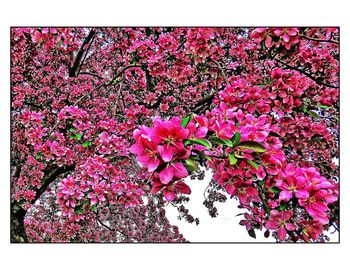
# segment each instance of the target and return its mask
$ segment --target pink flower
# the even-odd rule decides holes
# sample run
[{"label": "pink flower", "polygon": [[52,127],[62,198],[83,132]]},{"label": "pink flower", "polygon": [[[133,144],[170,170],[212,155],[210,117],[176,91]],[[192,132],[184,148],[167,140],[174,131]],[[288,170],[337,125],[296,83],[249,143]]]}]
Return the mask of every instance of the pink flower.
[{"label": "pink flower", "polygon": [[302,234],[305,241],[307,241],[311,238],[314,240],[316,240],[321,233],[322,235],[323,229],[323,228],[322,224],[317,221],[313,220],[303,220],[298,223],[298,224],[302,229]]},{"label": "pink flower", "polygon": [[166,184],[164,184],[157,179],[153,182],[151,193],[155,194],[161,190],[163,190],[163,194],[165,198],[169,201],[173,201],[174,200],[176,196],[176,192],[182,193],[185,194],[191,194],[191,190],[188,185],[187,185],[183,182],[179,181]]},{"label": "pink flower", "polygon": [[197,128],[195,123],[192,121],[190,122],[189,122],[186,128],[189,130],[189,137],[193,139],[194,138],[204,138],[206,135],[208,131],[208,128],[206,126],[202,126]]},{"label": "pink flower", "polygon": [[295,230],[296,226],[292,223],[288,222],[293,215],[293,211],[289,210],[282,212],[280,212],[276,210],[272,210],[270,213],[270,219],[265,225],[266,228],[270,230],[274,230],[278,229],[277,233],[278,239],[282,241],[285,239],[287,232],[286,230],[291,231]]},{"label": "pink flower", "polygon": [[310,193],[310,197],[303,199],[299,199],[299,204],[305,208],[309,215],[322,224],[328,224],[329,220],[326,212],[329,210],[329,209],[325,201],[326,197],[329,193],[325,190],[317,190],[319,191],[314,191]]},{"label": "pink flower", "polygon": [[280,193],[279,198],[280,200],[284,200],[286,201],[290,200],[293,196],[293,193],[297,198],[302,199],[304,199],[309,197],[309,192],[304,189],[306,184],[305,178],[301,176],[296,175],[296,171],[295,167],[291,164],[287,164],[285,170],[286,179],[283,181],[281,180],[277,181],[276,186],[282,190]]},{"label": "pink flower", "polygon": [[136,143],[129,148],[130,152],[137,155],[137,159],[141,164],[142,166],[147,167],[149,172],[152,172],[156,170],[161,162],[160,155],[164,157],[167,161],[168,160],[168,156],[164,154],[163,150],[162,148],[160,152],[159,145],[157,148],[157,145],[147,139],[143,137],[139,137],[138,143]]},{"label": "pink flower", "polygon": [[188,175],[187,169],[185,167],[182,163],[176,162],[178,163],[169,163],[163,170],[159,172],[159,178],[162,183],[166,185],[167,184],[172,180],[174,176],[181,179],[187,177]]},{"label": "pink flower", "polygon": [[180,119],[176,117],[175,117],[168,121],[163,121],[159,119],[156,119],[154,123],[155,124],[151,134],[152,141],[157,144],[166,143],[164,144],[173,145],[175,142],[182,141],[188,137],[189,132],[188,130],[183,128],[180,124]]}]

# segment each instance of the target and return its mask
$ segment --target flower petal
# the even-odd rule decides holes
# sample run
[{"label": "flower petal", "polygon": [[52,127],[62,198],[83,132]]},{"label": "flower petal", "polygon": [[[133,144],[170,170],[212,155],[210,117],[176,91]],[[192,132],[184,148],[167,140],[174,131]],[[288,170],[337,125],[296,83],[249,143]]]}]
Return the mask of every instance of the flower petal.
[{"label": "flower petal", "polygon": [[165,184],[165,185],[169,183],[172,179],[174,175],[174,171],[173,167],[169,166],[168,166],[162,170],[159,174],[159,176],[161,183]]},{"label": "flower petal", "polygon": [[158,152],[164,161],[165,162],[170,162],[173,157],[174,152],[171,146],[167,145],[163,146],[159,145],[157,148]]},{"label": "flower petal", "polygon": [[160,191],[164,186],[165,185],[160,182],[161,181],[156,181],[154,182],[153,183],[151,193],[154,194]]},{"label": "flower petal", "polygon": [[269,221],[265,224],[265,228],[266,228],[270,230],[274,230],[278,228],[279,227],[279,223],[276,221]]},{"label": "flower petal", "polygon": [[300,199],[305,199],[309,197],[309,195],[308,191],[302,190],[296,190],[295,192],[295,196]]},{"label": "flower petal", "polygon": [[160,162],[158,158],[155,157],[155,158],[150,159],[148,162],[148,172],[152,172],[156,170]]},{"label": "flower petal", "polygon": [[171,166],[173,166],[174,170],[173,170],[176,177],[180,178],[184,178],[188,176],[188,174],[187,170],[183,164],[179,163],[175,163]]},{"label": "flower petal", "polygon": [[167,190],[169,189],[164,189],[163,194],[165,198],[169,201],[173,201],[175,198],[175,192],[173,191]]},{"label": "flower petal", "polygon": [[280,200],[286,200],[286,201],[290,200],[293,196],[292,192],[290,191],[288,191],[284,190],[280,192],[279,197]]},{"label": "flower petal", "polygon": [[285,228],[284,227],[280,227],[277,233],[278,238],[281,242],[282,241],[286,238],[286,233],[287,233]]},{"label": "flower petal", "polygon": [[198,138],[204,138],[206,135],[208,131],[208,128],[205,126],[199,128],[198,129],[195,134],[195,137]]},{"label": "flower petal", "polygon": [[190,187],[183,182],[177,182],[175,185],[175,189],[180,192],[186,194],[191,194],[191,190]]}]

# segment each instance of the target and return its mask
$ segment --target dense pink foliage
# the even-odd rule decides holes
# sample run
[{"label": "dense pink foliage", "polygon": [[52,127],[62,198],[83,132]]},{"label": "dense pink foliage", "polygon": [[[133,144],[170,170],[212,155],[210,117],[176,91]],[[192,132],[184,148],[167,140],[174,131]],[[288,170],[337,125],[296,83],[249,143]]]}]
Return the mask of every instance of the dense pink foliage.
[{"label": "dense pink foliage", "polygon": [[272,235],[278,241],[326,241],[323,232],[339,227],[338,201],[339,193],[338,167],[333,161],[339,158],[339,28],[281,28],[270,28],[11,28],[11,64],[12,116],[11,167],[12,172],[11,193],[11,241],[52,242],[180,242],[187,241],[177,228],[169,224],[164,207],[170,203],[179,210],[179,216],[190,222],[199,221],[190,215],[184,205],[191,197],[190,179],[202,179],[204,168],[212,170],[213,176],[206,191],[204,204],[212,216],[216,216],[214,203],[225,201],[227,196],[236,199],[244,214],[240,224],[245,226],[250,236],[255,237],[255,230],[265,230],[265,236]]}]

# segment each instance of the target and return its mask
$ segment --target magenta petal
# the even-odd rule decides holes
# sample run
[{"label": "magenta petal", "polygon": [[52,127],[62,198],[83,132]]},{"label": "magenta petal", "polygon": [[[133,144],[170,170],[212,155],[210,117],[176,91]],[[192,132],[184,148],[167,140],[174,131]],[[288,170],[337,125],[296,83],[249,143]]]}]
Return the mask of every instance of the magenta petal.
[{"label": "magenta petal", "polygon": [[270,230],[274,230],[278,228],[279,227],[279,223],[276,221],[270,221],[265,224],[265,228],[269,229]]},{"label": "magenta petal", "polygon": [[289,42],[290,38],[288,34],[284,34],[283,37],[282,37],[285,42]]},{"label": "magenta petal", "polygon": [[201,127],[197,130],[195,134],[196,138],[204,138],[206,135],[208,131],[208,128],[206,126],[202,126],[204,127]]},{"label": "magenta petal", "polygon": [[329,210],[327,206],[322,202],[315,201],[317,202],[312,202],[311,201],[310,206],[317,211],[324,212],[328,210]]},{"label": "magenta petal", "polygon": [[157,181],[155,181],[152,186],[152,188],[151,193],[154,194],[160,191],[164,186],[161,182]]},{"label": "magenta petal", "polygon": [[296,190],[295,192],[295,196],[300,199],[301,197],[301,199],[305,199],[309,197],[309,195],[308,191],[302,190]]},{"label": "magenta petal", "polygon": [[185,129],[181,127],[182,128],[177,128],[176,131],[176,138],[181,141],[187,138],[189,134],[189,130],[187,129]]},{"label": "magenta petal", "polygon": [[132,145],[129,149],[130,152],[134,154],[138,155],[142,153],[143,153],[144,149],[144,147],[143,147],[139,144],[135,143],[137,144]]},{"label": "magenta petal", "polygon": [[319,212],[314,210],[312,207],[306,205],[305,207],[304,207],[306,211],[307,211],[309,215],[313,217],[317,216]]},{"label": "magenta petal", "polygon": [[186,194],[191,194],[191,190],[188,185],[187,185],[183,182],[177,182],[175,185],[175,189],[180,192]]},{"label": "magenta petal", "polygon": [[171,146],[167,145],[163,146],[159,145],[157,148],[158,152],[164,161],[164,162],[168,162],[171,161],[171,160],[173,156],[173,150]]},{"label": "magenta petal", "polygon": [[291,223],[287,223],[286,225],[286,229],[290,231],[292,231],[296,230],[296,226],[295,225]]},{"label": "magenta petal", "polygon": [[174,172],[173,167],[168,166],[162,170],[159,174],[160,181],[164,184],[166,185],[167,184],[171,181],[174,175]]},{"label": "magenta petal", "polygon": [[165,198],[169,201],[173,201],[175,198],[175,192],[173,191],[169,191],[168,189],[164,189],[163,193]]},{"label": "magenta petal", "polygon": [[148,172],[152,172],[156,170],[160,162],[158,158],[153,158],[149,160],[148,163]]},{"label": "magenta petal", "polygon": [[175,177],[176,175],[179,178],[184,178],[188,176],[188,174],[187,170],[183,164],[179,163],[177,163],[173,164],[173,165]]},{"label": "magenta petal", "polygon": [[284,227],[280,227],[277,233],[278,239],[282,241],[286,238],[286,233],[287,233],[285,228]]},{"label": "magenta petal", "polygon": [[280,200],[287,200],[287,201],[291,199],[292,197],[293,196],[291,191],[288,191],[284,190],[280,192],[279,197]]},{"label": "magenta petal", "polygon": [[231,195],[233,194],[235,190],[235,186],[233,184],[229,183],[225,185],[225,189],[227,193]]},{"label": "magenta petal", "polygon": [[281,31],[283,30],[277,29],[275,30],[274,31],[274,35],[279,36],[281,36],[283,32]]},{"label": "magenta petal", "polygon": [[267,36],[265,40],[265,45],[268,49],[269,48],[272,46],[272,40],[271,36]]}]

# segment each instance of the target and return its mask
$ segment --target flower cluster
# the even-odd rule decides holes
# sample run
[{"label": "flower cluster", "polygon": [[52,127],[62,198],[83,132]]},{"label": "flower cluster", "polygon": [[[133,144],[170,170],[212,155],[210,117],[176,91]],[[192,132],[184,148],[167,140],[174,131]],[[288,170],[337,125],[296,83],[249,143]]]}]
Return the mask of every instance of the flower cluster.
[{"label": "flower cluster", "polygon": [[[145,126],[139,127],[141,128],[134,131],[134,136],[136,143],[130,147],[130,152],[136,154],[138,162],[144,167],[148,168],[148,172],[153,172],[157,171],[158,175],[157,180],[153,176],[153,191],[160,191],[164,186],[165,190],[174,190],[174,184],[178,180],[188,176],[188,172],[182,161],[189,157],[191,153],[189,149],[185,148],[184,141],[189,138],[190,134],[189,130],[181,126],[180,120],[177,116],[165,122],[159,119],[154,119],[154,127],[150,128]],[[193,123],[190,127],[192,132],[196,132]],[[175,196],[166,196],[166,199],[173,200]],[[181,193],[182,189],[175,189]],[[202,131],[199,131],[198,136]]]},{"label": "flower cluster", "polygon": [[295,44],[299,43],[298,29],[296,28],[256,28],[252,33],[252,37],[257,40],[257,42],[265,41],[264,42],[266,48],[270,48],[274,46],[278,48],[282,45],[283,46],[288,50],[290,50],[291,46]]},{"label": "flower cluster", "polygon": [[120,204],[127,208],[142,204],[143,191],[139,186],[130,182],[126,182],[127,178],[125,173],[112,164],[108,159],[97,155],[87,159],[85,163],[80,166],[80,172],[74,176],[70,175],[59,183],[59,187],[57,193],[57,201],[61,208],[63,216],[66,216],[73,220],[79,220],[85,218],[86,214],[95,210],[98,205],[113,204]]}]

